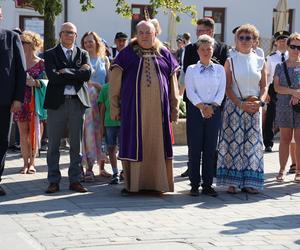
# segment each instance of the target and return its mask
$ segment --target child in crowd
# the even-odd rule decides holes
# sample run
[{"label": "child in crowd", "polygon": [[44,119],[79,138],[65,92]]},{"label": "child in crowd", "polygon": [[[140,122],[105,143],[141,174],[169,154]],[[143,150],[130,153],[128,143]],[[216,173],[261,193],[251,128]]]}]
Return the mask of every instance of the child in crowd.
[{"label": "child in crowd", "polygon": [[120,126],[120,121],[116,121],[111,119],[110,114],[109,90],[109,83],[105,83],[102,88],[98,100],[100,112],[101,125],[100,132],[103,139],[104,134],[105,132],[105,139],[109,157],[112,168],[113,174],[110,184],[118,184],[121,179],[122,181],[122,171],[119,178],[117,164],[117,156],[116,158]]}]

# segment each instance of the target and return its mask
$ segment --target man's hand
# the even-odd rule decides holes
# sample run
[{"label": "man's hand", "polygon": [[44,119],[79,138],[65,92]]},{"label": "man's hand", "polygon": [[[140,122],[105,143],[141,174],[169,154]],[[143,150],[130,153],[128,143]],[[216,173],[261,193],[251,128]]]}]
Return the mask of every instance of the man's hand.
[{"label": "man's hand", "polygon": [[79,70],[89,70],[91,68],[89,64],[83,64],[80,68]]},{"label": "man's hand", "polygon": [[11,106],[10,112],[14,113],[20,111],[22,106],[22,103],[19,101],[15,100],[15,102],[14,100]]}]

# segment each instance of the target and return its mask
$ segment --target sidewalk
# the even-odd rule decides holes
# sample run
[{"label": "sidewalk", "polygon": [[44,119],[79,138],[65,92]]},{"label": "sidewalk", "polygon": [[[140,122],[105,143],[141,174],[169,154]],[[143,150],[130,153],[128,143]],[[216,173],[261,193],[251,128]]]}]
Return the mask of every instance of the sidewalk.
[{"label": "sidewalk", "polygon": [[[300,249],[300,185],[293,182],[294,175],[288,175],[285,182],[280,184],[275,181],[275,176],[278,171],[278,144],[276,144],[274,153],[265,154],[265,189],[263,193],[258,195],[248,195],[241,193],[234,195],[226,194],[225,189],[217,188],[220,195],[216,198],[203,196],[193,197],[188,195],[190,187],[188,179],[179,177],[186,167],[187,155],[187,146],[174,146],[175,156],[174,174],[175,178],[175,192],[166,194],[162,196],[148,195],[139,195],[127,197],[121,197],[120,192],[122,185],[111,186],[108,179],[97,177],[95,183],[84,184],[88,187],[89,192],[84,194],[73,193],[68,190],[67,170],[69,158],[66,151],[62,152],[61,159],[63,178],[61,184],[61,191],[53,195],[46,195],[44,191],[48,184],[46,178],[47,170],[44,152],[37,160],[37,175],[22,175],[18,173],[22,166],[22,162],[19,155],[10,153],[7,158],[7,164],[2,183],[8,194],[0,199],[0,250],[23,249],[64,249],[71,250],[86,249],[121,250],[125,249],[161,250],[230,249],[234,250],[241,249],[245,250],[252,249],[258,250],[277,249]],[[110,170],[109,164],[105,169]]]}]

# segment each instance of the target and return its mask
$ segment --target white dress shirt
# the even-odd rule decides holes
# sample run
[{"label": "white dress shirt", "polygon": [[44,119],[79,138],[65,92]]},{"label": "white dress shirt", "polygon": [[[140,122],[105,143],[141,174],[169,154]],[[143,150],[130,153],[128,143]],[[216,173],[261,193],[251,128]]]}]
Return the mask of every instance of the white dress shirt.
[{"label": "white dress shirt", "polygon": [[[76,95],[76,91],[74,86],[72,85],[66,85],[64,91],[64,95]],[[74,46],[71,48],[70,49],[66,48],[61,44],[62,49],[66,57],[67,58],[68,58],[67,53],[68,50],[72,50],[72,57],[73,59],[75,55],[74,54]]]},{"label": "white dress shirt", "polygon": [[[276,52],[272,53],[271,54],[267,56],[266,60],[267,60],[266,64],[267,74],[267,81],[268,85],[272,83],[273,82],[273,78],[275,71],[276,65],[282,62],[281,59],[281,53],[278,49]],[[288,58],[288,52],[287,50],[284,54],[285,60],[289,59]]]},{"label": "white dress shirt", "polygon": [[222,65],[212,63],[206,66],[199,62],[196,64],[188,66],[185,76],[186,93],[188,98],[195,106],[200,103],[204,103],[209,104],[215,103],[221,105],[223,99],[225,94],[226,82],[225,70]]}]

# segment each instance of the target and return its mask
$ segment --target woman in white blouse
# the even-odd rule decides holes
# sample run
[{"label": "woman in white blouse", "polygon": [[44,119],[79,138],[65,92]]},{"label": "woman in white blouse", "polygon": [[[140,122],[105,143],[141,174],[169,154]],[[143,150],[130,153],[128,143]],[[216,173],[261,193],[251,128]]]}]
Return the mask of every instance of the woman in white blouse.
[{"label": "woman in white blouse", "polygon": [[199,186],[201,181],[200,172],[200,164],[202,156],[202,194],[217,197],[217,193],[212,187],[214,172],[215,152],[217,144],[218,133],[221,123],[221,113],[220,106],[225,94],[226,81],[225,72],[223,66],[218,64],[214,64],[211,60],[213,53],[214,43],[214,39],[207,35],[200,35],[196,44],[197,44],[197,49],[200,59],[199,63],[188,66],[185,76],[185,83],[187,96],[191,103],[187,117],[187,124],[189,145],[190,159],[190,166],[189,176],[191,183],[191,189],[190,194],[193,196],[199,196]]},{"label": "woman in white blouse", "polygon": [[247,193],[256,194],[263,188],[264,178],[263,151],[263,143],[261,129],[261,125],[260,106],[264,106],[264,102],[267,93],[266,82],[266,74],[264,58],[260,57],[255,53],[253,53],[252,48],[259,34],[255,26],[248,24],[244,24],[238,29],[235,36],[237,52],[231,55],[225,64],[226,78],[227,83],[226,90],[227,99],[225,104],[223,120],[220,136],[219,149],[217,167],[217,184],[229,186],[227,192],[234,194],[238,188]]}]

